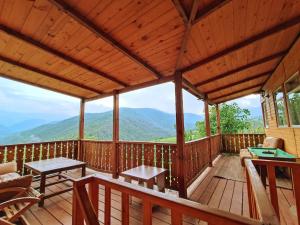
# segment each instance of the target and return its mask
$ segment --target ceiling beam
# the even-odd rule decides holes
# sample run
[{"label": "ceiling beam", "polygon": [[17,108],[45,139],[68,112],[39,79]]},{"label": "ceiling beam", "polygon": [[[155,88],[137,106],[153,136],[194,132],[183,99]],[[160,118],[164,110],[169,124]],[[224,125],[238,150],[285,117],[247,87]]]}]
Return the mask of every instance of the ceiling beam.
[{"label": "ceiling beam", "polygon": [[92,73],[96,74],[119,85],[125,87],[129,85],[125,83],[106,73],[90,66],[80,61],[54,49],[40,42],[35,40],[30,37],[20,33],[5,26],[1,24],[0,25],[0,30],[8,35],[13,37],[26,43],[40,49],[41,50],[48,53],[60,58],[65,61],[66,61]]},{"label": "ceiling beam", "polygon": [[216,0],[201,10],[199,10],[195,19],[193,22],[193,25],[196,24],[208,16],[216,11],[220,8],[232,1],[233,0]]},{"label": "ceiling beam", "polygon": [[0,77],[1,77],[18,82],[37,87],[52,91],[57,93],[66,95],[77,98],[81,98],[83,97],[75,94],[74,94],[61,90],[60,90],[56,88],[52,88],[48,86],[34,83],[32,82],[23,80],[19,78],[15,78],[3,73],[0,73]]},{"label": "ceiling beam", "polygon": [[55,74],[50,73],[46,71],[41,70],[38,68],[22,63],[8,58],[3,56],[0,56],[0,61],[2,61],[11,65],[18,67],[20,67],[26,70],[40,74],[49,78],[54,79],[58,81],[63,82],[76,87],[81,88],[86,90],[91,91],[98,94],[102,94],[104,93],[94,88],[78,82],[75,82],[71,80],[64,78]]},{"label": "ceiling beam", "polygon": [[253,81],[257,79],[265,76],[265,77],[272,74],[273,70],[265,72],[255,75],[255,76],[248,77],[245,79],[240,80],[236,82],[231,83],[227,85],[223,86],[219,88],[215,88],[205,93],[207,94],[207,95],[216,93],[217,92],[222,91],[228,88],[230,88],[234,86],[239,85],[244,83]]},{"label": "ceiling beam", "polygon": [[236,51],[254,43],[265,38],[278,33],[294,26],[298,25],[300,22],[300,16],[298,16],[286,22],[284,22],[269,29],[240,42],[234,45],[215,54],[199,61],[193,64],[182,69],[180,70],[184,73],[188,72],[208,63],[225,56]]},{"label": "ceiling beam", "polygon": [[172,0],[173,3],[175,7],[179,13],[182,18],[184,23],[187,24],[189,20],[187,14],[180,1],[181,0]]},{"label": "ceiling beam", "polygon": [[[176,61],[175,70],[176,71],[180,68],[185,51],[186,53],[186,48],[188,40],[189,39],[193,20],[194,20],[197,13],[199,4],[199,0],[194,0],[193,3],[191,10],[190,15],[188,19],[187,23],[185,23],[185,30],[181,44],[181,47]],[[205,96],[192,84],[187,80],[184,77],[183,80],[183,86],[185,90],[186,90],[197,97],[201,99],[204,99]],[[177,3],[180,4],[179,0],[178,0]]]},{"label": "ceiling beam", "polygon": [[[118,92],[119,94],[126,93],[132,91],[157,85],[169,82],[174,81],[174,76],[166,76],[168,77],[163,77],[159,79],[151,80],[153,81],[148,81],[143,83],[130,86],[119,90]],[[107,97],[111,96],[116,92],[114,91],[100,95],[87,99],[85,100],[87,101],[91,101],[96,100]]]},{"label": "ceiling beam", "polygon": [[260,93],[258,90],[257,92],[249,93],[242,94],[238,96],[224,100],[220,99],[219,101],[215,101],[216,104],[218,104],[222,103],[236,99],[247,96],[251,94],[259,94]]},{"label": "ceiling beam", "polygon": [[124,55],[128,57],[133,61],[138,64],[151,73],[157,78],[161,78],[162,76],[158,71],[151,66],[146,63],[143,59],[131,51],[114,39],[108,34],[106,33],[98,26],[90,20],[88,20],[86,16],[83,16],[80,12],[76,10],[64,1],[62,0],[48,0],[51,2],[57,7],[62,10],[80,24],[95,34],[105,42],[124,54]]},{"label": "ceiling beam", "polygon": [[283,52],[276,53],[270,56],[268,56],[253,62],[242,66],[227,72],[218,75],[209,79],[197,83],[194,85],[198,88],[199,87],[215,81],[221,79],[225,78],[234,74],[251,68],[268,62],[277,58],[282,57],[288,52],[286,51],[281,51]]},{"label": "ceiling beam", "polygon": [[236,94],[244,91],[248,91],[255,88],[261,87],[264,84],[262,83],[254,85],[253,85],[241,90],[234,91],[220,96],[213,98],[210,99],[211,101],[218,102],[217,100],[220,99]]}]

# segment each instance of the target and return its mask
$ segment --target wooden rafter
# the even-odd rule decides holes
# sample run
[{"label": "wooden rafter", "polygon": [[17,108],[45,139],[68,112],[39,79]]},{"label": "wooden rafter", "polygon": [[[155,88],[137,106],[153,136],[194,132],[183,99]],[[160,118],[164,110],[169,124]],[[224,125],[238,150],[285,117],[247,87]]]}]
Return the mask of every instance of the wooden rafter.
[{"label": "wooden rafter", "polygon": [[196,24],[208,16],[216,11],[220,8],[232,1],[233,0],[216,0],[203,9],[198,11],[197,15],[194,21],[193,20],[193,25]]},{"label": "wooden rafter", "polygon": [[193,64],[182,69],[180,70],[184,73],[188,72],[208,63],[225,56],[254,43],[265,38],[278,33],[294,26],[298,25],[300,22],[300,16],[298,16],[286,22],[284,22],[269,29],[240,42],[234,45],[215,54],[199,61]]},{"label": "wooden rafter", "polygon": [[26,43],[42,50],[43,51],[53,55],[61,59],[77,66],[92,73],[96,74],[119,85],[125,87],[129,86],[125,83],[106,73],[90,66],[80,61],[54,49],[38,41],[33,39],[30,37],[20,33],[5,26],[1,24],[0,27],[0,31],[5,33],[13,37]]},{"label": "wooden rafter", "polygon": [[[298,40],[299,38],[300,40],[300,32],[299,32],[295,39],[294,39],[292,43],[289,47],[286,54],[288,54],[290,51],[294,46]],[[278,63],[275,68],[274,71],[275,72],[280,64],[281,64],[285,57],[282,57],[282,58]],[[262,87],[263,90],[265,86],[269,80],[272,76],[270,76],[265,82]]]},{"label": "wooden rafter", "polygon": [[78,11],[76,10],[64,1],[62,0],[48,0],[51,2],[59,8],[65,12],[80,24],[88,29],[108,44],[109,44],[129,58],[133,61],[141,66],[151,73],[157,78],[161,78],[162,76],[157,70],[148,64],[140,57],[131,51],[114,39],[108,34],[104,32],[101,28],[89,20]]},{"label": "wooden rafter", "polygon": [[244,83],[253,81],[257,79],[266,76],[264,77],[271,75],[273,71],[274,70],[270,71],[269,71],[258,74],[254,76],[248,77],[245,79],[240,80],[236,82],[228,84],[228,85],[223,86],[219,88],[215,88],[205,93],[207,94],[207,95],[215,93],[219,91],[222,91],[228,88],[230,88],[234,86],[239,85]]},{"label": "wooden rafter", "polygon": [[[157,79],[150,81],[134,85],[121,89],[117,92],[120,94],[136,90],[144,88],[161,84],[169,82],[174,81],[174,76],[169,76],[167,77],[163,77],[159,79]],[[115,92],[116,91],[111,91],[113,92],[110,92],[100,95],[87,99],[87,101],[90,101],[99,99],[104,98],[110,96],[112,96]]]},{"label": "wooden rafter", "polygon": [[233,95],[239,93],[243,91],[243,92],[246,91],[256,88],[260,87],[264,84],[262,83],[254,85],[247,87],[249,88],[244,89],[231,92],[214,98],[209,99],[212,101],[217,102],[219,102],[216,100],[220,99]]},{"label": "wooden rafter", "polygon": [[183,79],[183,88],[200,99],[204,99],[205,97],[205,95],[199,91],[196,87],[187,80],[185,79]]},{"label": "wooden rafter", "polygon": [[185,10],[180,1],[181,0],[172,0],[173,3],[175,7],[179,13],[182,18],[184,23],[187,24],[189,20],[189,19]]},{"label": "wooden rafter", "polygon": [[62,94],[64,94],[73,97],[80,98],[81,100],[82,96],[70,93],[59,89],[50,87],[45,85],[38,84],[30,81],[26,81],[18,78],[12,77],[6,74],[2,73],[0,73],[0,77],[2,77],[11,80],[26,84],[41,88],[52,91]]},{"label": "wooden rafter", "polygon": [[55,74],[50,73],[46,71],[41,70],[37,68],[20,62],[7,58],[3,56],[0,56],[0,61],[2,61],[11,65],[18,67],[20,67],[26,70],[37,73],[52,79],[69,84],[73,86],[91,91],[98,94],[102,94],[104,93],[94,88],[81,83],[76,82],[62,77]]},{"label": "wooden rafter", "polygon": [[194,85],[197,87],[199,87],[204,85],[215,81],[221,79],[228,77],[232,75],[240,72],[251,68],[268,62],[277,58],[284,56],[287,52],[288,51],[284,51],[268,56],[253,62],[242,66],[232,70],[218,75],[206,80],[199,82]]},{"label": "wooden rafter", "polygon": [[[227,99],[223,100],[220,98],[219,101],[213,101],[217,104],[218,104],[222,103],[236,99],[247,96],[250,94],[258,94],[261,92],[259,91],[251,93],[245,93],[232,98]],[[228,97],[230,97],[229,95]]]}]

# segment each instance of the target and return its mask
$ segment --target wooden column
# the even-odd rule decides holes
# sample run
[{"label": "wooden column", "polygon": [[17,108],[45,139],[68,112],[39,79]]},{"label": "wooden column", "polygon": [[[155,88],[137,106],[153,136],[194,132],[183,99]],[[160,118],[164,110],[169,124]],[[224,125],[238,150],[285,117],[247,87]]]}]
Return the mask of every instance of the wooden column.
[{"label": "wooden column", "polygon": [[187,192],[186,185],[184,177],[185,176],[184,153],[184,146],[185,142],[184,137],[184,117],[183,106],[182,85],[182,73],[176,72],[175,77],[175,93],[176,115],[176,138],[178,157],[178,164],[179,186],[179,196],[183,198],[187,198]]},{"label": "wooden column", "polygon": [[221,130],[220,115],[219,104],[216,104],[216,113],[217,127],[217,134],[221,134]]},{"label": "wooden column", "polygon": [[79,160],[83,160],[83,148],[82,141],[84,138],[84,122],[85,106],[85,100],[83,99],[81,99],[80,106],[79,123],[79,157],[78,155],[79,159]]},{"label": "wooden column", "polygon": [[207,100],[204,101],[205,109],[205,119],[206,135],[208,138],[208,142],[209,158],[209,166],[212,166],[212,162],[211,147],[211,138],[210,140],[211,134],[210,122],[209,111],[209,106]]},{"label": "wooden column", "polygon": [[119,154],[118,150],[119,132],[119,94],[118,92],[114,92],[113,99],[113,143],[114,147],[113,152],[113,178],[118,178],[119,174],[118,170],[119,166]]}]

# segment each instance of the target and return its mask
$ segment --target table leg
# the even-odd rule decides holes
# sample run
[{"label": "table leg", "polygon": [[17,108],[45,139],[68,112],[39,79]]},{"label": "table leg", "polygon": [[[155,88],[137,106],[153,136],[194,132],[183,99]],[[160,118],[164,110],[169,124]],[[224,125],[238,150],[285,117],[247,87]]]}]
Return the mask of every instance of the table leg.
[{"label": "table leg", "polygon": [[[46,176],[45,174],[41,174],[40,187],[40,193],[45,194],[45,188],[46,180]],[[41,208],[44,204],[44,198],[42,198],[39,203],[39,205]]]},{"label": "table leg", "polygon": [[147,184],[147,188],[152,189],[153,189],[154,183],[154,178],[151,179],[146,182]]},{"label": "table leg", "polygon": [[82,166],[82,177],[85,177],[86,175],[86,166],[84,166],[86,165]]},{"label": "table leg", "polygon": [[163,173],[164,174],[160,174],[157,178],[157,182],[158,190],[161,192],[165,192],[165,174]]}]

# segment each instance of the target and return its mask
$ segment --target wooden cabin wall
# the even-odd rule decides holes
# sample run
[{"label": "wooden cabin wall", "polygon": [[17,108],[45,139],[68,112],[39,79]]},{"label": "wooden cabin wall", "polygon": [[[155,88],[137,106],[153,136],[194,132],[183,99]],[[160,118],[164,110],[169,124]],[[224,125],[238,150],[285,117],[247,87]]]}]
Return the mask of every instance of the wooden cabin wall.
[{"label": "wooden cabin wall", "polygon": [[266,135],[281,138],[284,140],[284,150],[290,153],[300,156],[300,127],[291,127],[293,126],[285,127],[278,127],[277,124],[274,97],[273,93],[281,86],[292,76],[298,71],[300,70],[300,39],[298,39],[288,53],[281,62],[265,85],[263,89],[265,90],[265,95],[268,95],[270,97],[265,98],[268,117],[269,123],[269,127],[265,129]]}]

